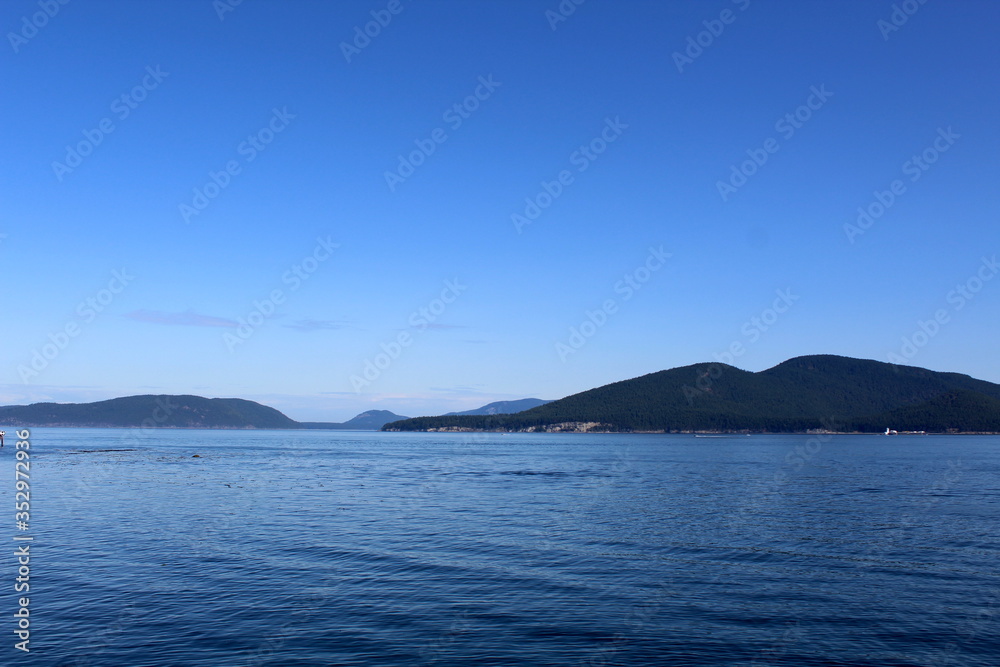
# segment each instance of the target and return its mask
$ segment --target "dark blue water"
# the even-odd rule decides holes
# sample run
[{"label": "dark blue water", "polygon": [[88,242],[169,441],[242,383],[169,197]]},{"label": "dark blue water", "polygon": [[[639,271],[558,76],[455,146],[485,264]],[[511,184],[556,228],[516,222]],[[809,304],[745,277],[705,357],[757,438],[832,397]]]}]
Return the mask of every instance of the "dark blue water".
[{"label": "dark blue water", "polygon": [[0,560],[3,619],[0,664],[145,666],[356,665],[1000,665],[1000,437],[767,436],[706,438],[688,436],[400,434],[258,431],[148,431],[135,438],[117,430],[33,429],[30,531],[15,530],[12,438],[0,457],[0,496],[9,535],[31,535],[30,654],[15,650],[15,541]]}]

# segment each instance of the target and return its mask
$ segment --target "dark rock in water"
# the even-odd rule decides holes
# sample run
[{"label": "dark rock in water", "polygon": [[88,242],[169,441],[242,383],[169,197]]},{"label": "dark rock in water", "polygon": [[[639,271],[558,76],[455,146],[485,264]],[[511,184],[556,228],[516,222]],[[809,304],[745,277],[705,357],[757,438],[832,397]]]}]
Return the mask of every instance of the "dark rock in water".
[{"label": "dark rock in water", "polygon": [[80,453],[94,453],[117,452],[127,452],[138,451],[135,449],[96,449],[94,450],[79,450],[76,452],[68,452],[73,454]]}]

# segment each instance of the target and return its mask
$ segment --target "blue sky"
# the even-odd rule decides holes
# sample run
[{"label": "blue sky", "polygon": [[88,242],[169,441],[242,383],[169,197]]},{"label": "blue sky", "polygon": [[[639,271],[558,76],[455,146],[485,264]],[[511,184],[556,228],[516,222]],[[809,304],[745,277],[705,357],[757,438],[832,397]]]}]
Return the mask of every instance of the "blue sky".
[{"label": "blue sky", "polygon": [[524,396],[556,398],[621,379],[716,358],[755,372],[802,354],[830,353],[951,370],[1000,383],[1000,307],[998,196],[1000,6],[992,2],[675,2],[535,0],[433,1],[164,0],[159,2],[10,0],[0,7],[4,103],[0,264],[3,268],[0,404],[96,400],[137,393],[186,393],[259,399],[298,419],[342,420],[374,407],[408,415],[436,414]]}]

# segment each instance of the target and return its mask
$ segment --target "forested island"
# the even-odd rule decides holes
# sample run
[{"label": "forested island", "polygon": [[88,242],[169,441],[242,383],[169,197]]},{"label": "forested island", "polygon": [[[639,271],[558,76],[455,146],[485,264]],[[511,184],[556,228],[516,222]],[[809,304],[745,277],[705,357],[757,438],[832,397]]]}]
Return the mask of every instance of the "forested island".
[{"label": "forested island", "polygon": [[812,431],[846,432],[923,431],[931,433],[1000,433],[1000,385],[958,374],[831,355],[814,355],[791,359],[757,374],[719,363],[698,364],[666,370],[592,389],[515,414],[421,417],[385,424],[383,431],[456,431],[475,430],[519,432],[801,432]]},{"label": "forested island", "polygon": [[476,410],[438,416],[406,418],[383,409],[364,412],[346,422],[297,422],[273,407],[239,398],[207,398],[189,395],[139,395],[88,403],[44,403],[0,407],[0,426],[30,426],[255,429],[308,429],[413,431],[592,432],[847,432],[921,431],[931,433],[1000,433],[1000,385],[964,375],[831,355],[798,357],[756,374],[720,363],[696,364],[653,373],[599,387],[550,402],[534,399],[494,402]]},{"label": "forested island", "polygon": [[376,410],[364,412],[344,423],[322,422],[298,422],[276,409],[253,401],[235,398],[208,398],[191,395],[137,395],[89,403],[56,403],[48,402],[25,405],[0,407],[0,424],[14,426],[88,427],[103,428],[187,428],[232,429],[318,429],[341,430],[377,430],[386,423],[406,418],[388,411]]}]

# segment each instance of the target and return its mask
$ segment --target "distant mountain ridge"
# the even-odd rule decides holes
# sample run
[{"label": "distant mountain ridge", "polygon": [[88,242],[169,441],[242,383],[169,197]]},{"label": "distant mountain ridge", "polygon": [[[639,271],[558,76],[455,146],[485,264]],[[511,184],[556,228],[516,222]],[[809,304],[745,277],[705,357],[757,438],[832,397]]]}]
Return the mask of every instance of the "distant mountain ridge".
[{"label": "distant mountain ridge", "polygon": [[300,422],[300,427],[308,429],[353,430],[379,430],[387,423],[395,421],[409,419],[386,410],[372,410],[361,413],[346,422],[340,423],[316,422]]},{"label": "distant mountain ridge", "polygon": [[37,403],[29,405],[0,407],[0,424],[15,426],[31,426],[167,428],[272,429],[334,429],[379,430],[385,423],[407,418],[388,411],[378,410],[365,412],[343,423],[297,422],[276,409],[250,400],[231,398],[207,398],[190,395],[137,395],[90,403]]},{"label": "distant mountain ridge", "polygon": [[446,413],[445,416],[468,415],[514,414],[552,402],[545,400],[534,398],[526,398],[517,400],[492,402],[477,409],[459,412]]},{"label": "distant mountain ridge", "polygon": [[831,355],[816,355],[794,358],[757,374],[719,363],[697,364],[658,372],[592,389],[513,415],[423,417],[387,424],[383,430],[500,430],[509,431],[582,430],[675,432],[715,431],[800,432],[813,429],[850,432],[881,432],[885,429],[937,432],[1000,432],[1000,385],[964,375]]},{"label": "distant mountain ridge", "polygon": [[287,429],[299,427],[297,422],[275,409],[249,400],[230,398],[207,398],[190,395],[137,395],[90,403],[39,403],[23,406],[0,406],[0,423],[21,426],[130,427],[229,428]]},{"label": "distant mountain ridge", "polygon": [[[793,358],[765,371],[753,373],[719,363],[698,364],[661,371],[592,389],[516,413],[460,414],[409,419],[385,410],[369,410],[344,423],[298,422],[272,407],[244,399],[202,397],[190,395],[139,395],[81,404],[40,403],[0,407],[0,426],[25,426],[262,429],[440,430],[681,432],[712,431],[801,432],[814,429],[847,432],[881,432],[888,428],[903,431],[1000,433],[1000,385],[964,375],[830,355]],[[517,407],[518,401],[501,402],[508,410]]]}]

